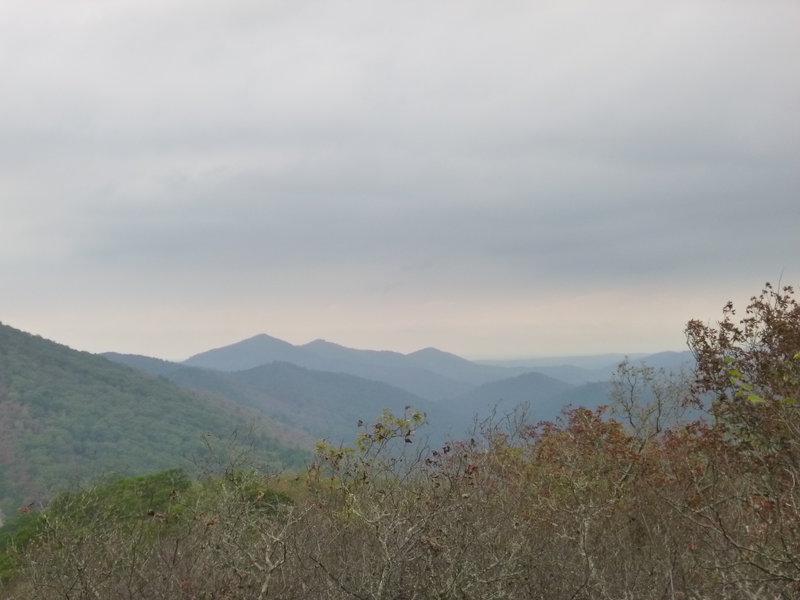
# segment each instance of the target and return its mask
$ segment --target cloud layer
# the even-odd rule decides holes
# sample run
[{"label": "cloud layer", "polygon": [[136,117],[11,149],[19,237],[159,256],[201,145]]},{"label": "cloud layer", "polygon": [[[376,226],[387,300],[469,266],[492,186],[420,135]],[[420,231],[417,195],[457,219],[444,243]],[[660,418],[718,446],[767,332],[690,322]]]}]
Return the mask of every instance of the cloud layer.
[{"label": "cloud layer", "polygon": [[728,297],[746,297],[767,279],[800,280],[800,76],[800,6],[787,1],[595,2],[359,1],[100,2],[51,0],[33,3],[9,1],[0,6],[0,131],[0,267],[4,284],[1,320],[93,351],[111,349],[177,357],[265,330],[298,343],[319,336],[354,345],[407,349],[432,344],[470,355],[653,350],[681,345],[681,323],[692,316],[712,317]]}]

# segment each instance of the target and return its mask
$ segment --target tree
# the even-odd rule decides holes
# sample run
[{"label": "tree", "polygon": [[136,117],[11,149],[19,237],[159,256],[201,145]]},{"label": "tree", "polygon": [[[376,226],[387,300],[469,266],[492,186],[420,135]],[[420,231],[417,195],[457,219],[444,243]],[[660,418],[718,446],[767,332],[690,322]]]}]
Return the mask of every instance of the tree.
[{"label": "tree", "polygon": [[620,363],[612,376],[610,394],[612,415],[621,417],[632,433],[645,444],[667,428],[681,423],[687,411],[686,400],[690,393],[688,378],[682,373],[669,372],[642,363],[636,364],[627,359]]},{"label": "tree", "polygon": [[694,391],[696,395],[707,393],[713,394],[712,413],[721,423],[725,424],[743,450],[765,457],[769,456],[789,465],[796,471],[800,469],[800,337],[800,308],[791,285],[776,291],[768,282],[759,296],[751,298],[745,317],[737,321],[733,302],[728,302],[723,309],[723,318],[715,328],[693,319],[687,323],[686,332],[688,343],[697,361],[697,371]]},{"label": "tree", "polygon": [[718,455],[715,467],[732,485],[725,485],[727,492],[716,491],[715,504],[707,509],[708,522],[738,564],[753,567],[761,581],[791,582],[793,594],[800,591],[800,440],[800,307],[790,285],[777,290],[767,283],[759,295],[751,298],[744,317],[738,320],[732,303],[728,302],[723,310],[723,319],[714,327],[695,320],[689,321],[686,330],[689,345],[698,361],[694,393],[714,395],[711,410],[735,458],[726,469],[720,469]]}]

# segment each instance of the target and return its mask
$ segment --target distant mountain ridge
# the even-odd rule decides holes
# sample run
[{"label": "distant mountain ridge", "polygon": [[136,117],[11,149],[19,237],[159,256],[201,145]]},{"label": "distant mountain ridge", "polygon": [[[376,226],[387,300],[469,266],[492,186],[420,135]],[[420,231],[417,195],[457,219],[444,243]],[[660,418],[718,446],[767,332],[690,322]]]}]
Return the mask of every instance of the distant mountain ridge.
[{"label": "distant mountain ridge", "polygon": [[[565,358],[520,360],[507,364],[478,363],[431,347],[408,353],[354,349],[320,339],[299,346],[262,334],[233,344],[195,355],[182,363],[227,372],[227,378],[238,379],[248,371],[286,370],[290,364],[304,369],[294,373],[296,387],[309,386],[309,381],[302,383],[301,373],[312,379],[326,378],[334,388],[346,389],[346,376],[355,376],[360,381],[370,380],[390,386],[378,394],[388,399],[400,389],[418,397],[412,403],[430,413],[439,411],[430,421],[438,425],[437,420],[447,419],[452,431],[464,430],[476,418],[482,418],[493,411],[508,411],[521,404],[530,406],[530,416],[536,420],[557,419],[564,407],[581,405],[593,408],[608,403],[609,382],[616,368],[627,355],[617,354],[573,357],[576,364],[560,364]],[[665,352],[652,355],[631,355],[630,362],[643,361],[652,367],[673,370],[690,366],[692,358],[689,352]],[[251,389],[249,394],[265,398],[270,387],[268,380],[262,378],[259,391]],[[292,395],[283,390],[279,403],[287,403]],[[327,397],[323,389],[317,388],[319,397]],[[354,397],[361,397],[357,389],[351,392]],[[274,394],[267,404],[279,400]],[[258,367],[251,366],[263,361],[269,361]]]},{"label": "distant mountain ridge", "polygon": [[690,351],[666,351],[650,354],[610,354],[591,356],[561,357],[487,361],[478,361],[478,364],[522,368],[528,371],[535,371],[566,382],[578,385],[597,382],[608,381],[620,363],[627,359],[634,364],[644,363],[651,367],[668,371],[687,371],[693,369],[694,359]]},{"label": "distant mountain ridge", "polygon": [[350,348],[319,339],[300,346],[296,346],[265,334],[261,334],[236,343],[197,354],[184,361],[183,365],[207,368],[230,372],[245,370],[273,362],[286,362],[314,370],[344,373],[376,380],[411,391],[416,395],[429,400],[440,400],[464,394],[476,385],[521,374],[530,370],[525,368],[511,368],[476,364],[455,355],[431,347],[408,354],[391,351],[362,350]]},{"label": "distant mountain ridge", "polygon": [[386,350],[382,351],[354,349],[320,339],[301,345],[294,345],[266,334],[260,334],[244,340],[197,354],[184,361],[185,365],[228,371],[245,370],[273,362],[287,362],[315,370],[346,373],[380,381],[408,390],[424,399],[437,400],[460,397],[468,393],[476,386],[491,382],[514,377],[534,371],[574,385],[608,381],[619,363],[626,358],[634,362],[645,361],[649,366],[671,370],[691,367],[693,360],[690,352],[663,352],[652,354],[612,354],[499,361],[470,361],[454,354],[430,347],[406,354]]}]

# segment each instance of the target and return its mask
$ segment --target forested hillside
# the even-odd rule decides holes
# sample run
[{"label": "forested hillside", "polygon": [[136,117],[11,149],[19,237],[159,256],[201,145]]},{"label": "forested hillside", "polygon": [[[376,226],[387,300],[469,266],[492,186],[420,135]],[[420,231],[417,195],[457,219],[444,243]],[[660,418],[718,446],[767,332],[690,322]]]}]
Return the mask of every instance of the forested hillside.
[{"label": "forested hillside", "polygon": [[303,433],[309,449],[320,438],[338,442],[350,440],[356,432],[356,423],[361,419],[380,414],[385,407],[395,412],[402,412],[405,406],[411,405],[427,413],[431,431],[441,440],[450,425],[459,427],[455,434],[463,433],[465,422],[458,413],[444,405],[425,400],[407,391],[384,383],[347,374],[313,370],[284,362],[274,362],[242,371],[229,372],[193,367],[140,356],[107,353],[108,358],[147,372],[160,375],[187,389],[202,391],[225,398],[235,403],[261,412],[273,422]]},{"label": "forested hillside", "polygon": [[253,458],[265,466],[299,465],[307,456],[286,433],[271,427],[267,420],[254,411],[209,395],[191,394],[161,378],[149,376],[96,355],[75,351],[67,347],[0,324],[0,507],[8,515],[23,503],[44,501],[51,491],[111,473],[130,474],[209,460],[208,443],[251,451]]}]

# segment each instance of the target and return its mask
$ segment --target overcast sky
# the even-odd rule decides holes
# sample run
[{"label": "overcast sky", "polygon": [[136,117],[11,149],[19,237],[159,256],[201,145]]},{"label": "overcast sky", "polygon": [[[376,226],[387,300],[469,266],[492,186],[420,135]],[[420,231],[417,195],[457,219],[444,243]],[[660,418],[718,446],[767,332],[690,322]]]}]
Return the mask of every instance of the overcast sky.
[{"label": "overcast sky", "polygon": [[480,0],[1,0],[0,5],[0,322],[85,350],[131,352],[176,359],[264,332],[297,344],[320,338],[356,347],[410,351],[429,345],[472,357],[684,350],[683,324],[690,318],[715,319],[726,300],[744,301],[768,281],[800,284],[800,3],[796,0]]}]

